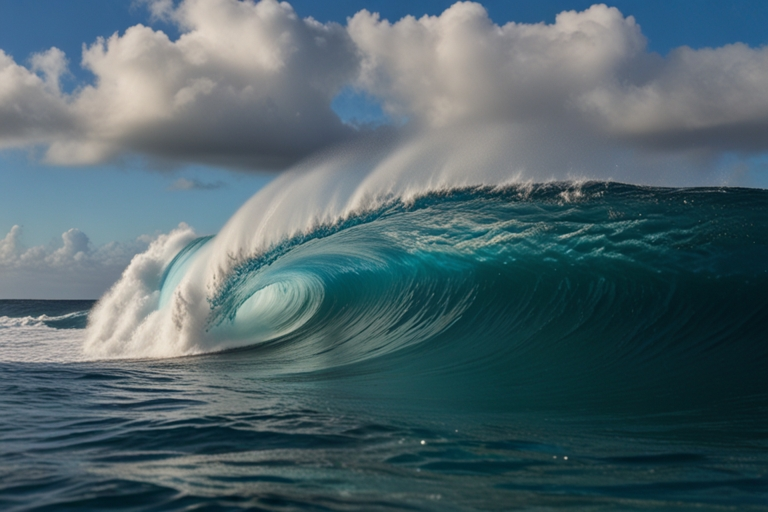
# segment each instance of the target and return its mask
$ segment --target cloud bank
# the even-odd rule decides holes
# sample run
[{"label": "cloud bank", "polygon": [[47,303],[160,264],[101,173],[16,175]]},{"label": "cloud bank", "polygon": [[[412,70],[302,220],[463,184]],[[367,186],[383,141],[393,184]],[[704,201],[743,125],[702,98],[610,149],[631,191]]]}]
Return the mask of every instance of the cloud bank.
[{"label": "cloud bank", "polygon": [[740,43],[713,49],[678,48],[665,57],[648,52],[642,30],[632,17],[604,5],[559,14],[554,24],[494,24],[481,4],[460,1],[438,16],[406,17],[393,23],[365,10],[352,15],[345,26],[300,18],[289,4],[270,0],[184,0],[177,4],[162,0],[148,2],[151,14],[176,23],[182,34],[177,40],[142,24],[84,47],[81,64],[95,75],[95,82],[64,94],[58,82],[69,66],[66,55],[55,48],[32,57],[27,68],[0,52],[0,147],[44,146],[46,160],[54,164],[97,164],[130,153],[179,161],[212,163],[256,169],[282,169],[312,153],[359,136],[361,131],[343,123],[330,107],[338,92],[352,88],[379,101],[396,124],[427,131],[486,123],[509,125],[514,133],[529,133],[529,141],[575,147],[591,141],[653,155],[691,152],[712,157],[727,152],[761,153],[768,150],[768,48],[751,48]]},{"label": "cloud bank", "polygon": [[[74,299],[79,298],[90,299],[97,298],[118,279],[134,256],[145,251],[158,236],[144,235],[131,242],[125,243],[111,242],[102,246],[94,246],[86,234],[77,229],[71,229],[62,234],[59,245],[27,247],[23,244],[21,226],[15,225],[0,241],[0,298],[37,298],[41,297]],[[182,225],[178,228],[190,231],[187,226]]]}]

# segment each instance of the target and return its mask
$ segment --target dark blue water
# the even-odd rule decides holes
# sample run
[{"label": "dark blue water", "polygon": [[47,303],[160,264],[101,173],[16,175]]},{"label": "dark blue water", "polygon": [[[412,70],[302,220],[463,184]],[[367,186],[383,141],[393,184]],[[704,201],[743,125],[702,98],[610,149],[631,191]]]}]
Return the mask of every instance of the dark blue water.
[{"label": "dark blue water", "polygon": [[[768,191],[742,189],[656,189],[596,183],[501,189],[474,188],[429,194],[407,204],[396,202],[295,238],[238,266],[212,297],[201,341],[231,336],[239,349],[193,357],[107,361],[22,357],[25,342],[30,353],[55,343],[77,348],[85,336],[81,323],[93,303],[0,301],[0,345],[7,346],[0,371],[0,507],[11,510],[114,509],[127,510],[553,510],[768,510]],[[157,294],[176,284],[207,239],[201,239],[163,269]],[[284,324],[275,323],[274,292],[292,298]]]}]

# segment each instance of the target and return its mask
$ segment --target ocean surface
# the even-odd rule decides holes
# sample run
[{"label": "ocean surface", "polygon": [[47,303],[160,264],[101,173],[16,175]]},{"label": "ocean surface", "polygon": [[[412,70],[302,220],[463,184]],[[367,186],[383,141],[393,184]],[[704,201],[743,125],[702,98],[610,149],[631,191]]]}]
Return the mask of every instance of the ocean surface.
[{"label": "ocean surface", "polygon": [[[668,189],[595,182],[444,189],[381,202],[347,215],[320,219],[309,229],[287,231],[259,250],[232,251],[232,229],[214,237],[170,236],[133,261],[120,283],[99,302],[0,300],[0,509],[5,510],[541,510],[768,510],[768,191],[730,188]],[[258,229],[243,221],[238,232]]]}]

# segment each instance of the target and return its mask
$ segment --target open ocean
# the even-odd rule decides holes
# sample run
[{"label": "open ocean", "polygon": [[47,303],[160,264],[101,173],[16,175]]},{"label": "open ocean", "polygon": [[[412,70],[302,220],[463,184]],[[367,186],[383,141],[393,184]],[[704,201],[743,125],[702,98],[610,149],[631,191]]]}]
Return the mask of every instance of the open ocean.
[{"label": "open ocean", "polygon": [[233,263],[223,270],[207,263],[218,252],[219,237],[173,238],[134,261],[122,281],[97,307],[90,301],[0,301],[0,509],[5,510],[556,510],[768,510],[768,191],[731,188],[668,189],[595,182],[582,184],[457,188],[424,193],[408,200],[395,199],[278,239],[265,250],[228,255]]}]

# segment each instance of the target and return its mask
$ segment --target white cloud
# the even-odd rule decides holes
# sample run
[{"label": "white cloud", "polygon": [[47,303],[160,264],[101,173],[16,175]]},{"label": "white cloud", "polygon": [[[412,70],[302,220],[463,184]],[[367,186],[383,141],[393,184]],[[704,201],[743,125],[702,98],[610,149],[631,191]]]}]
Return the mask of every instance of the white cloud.
[{"label": "white cloud", "polygon": [[584,11],[559,13],[554,24],[493,24],[481,4],[457,3],[439,16],[407,17],[393,24],[364,10],[350,19],[348,31],[364,56],[357,85],[382,98],[386,108],[396,116],[406,116],[432,127],[467,122],[506,122],[531,126],[532,132],[547,124],[555,133],[563,126],[576,138],[588,133],[639,148],[768,151],[768,48],[754,49],[739,43],[716,49],[695,50],[685,47],[674,50],[666,58],[646,52],[646,41],[634,19],[604,5],[595,5]]},{"label": "white cloud", "polygon": [[55,94],[60,92],[60,78],[64,75],[68,73],[68,62],[64,52],[54,47],[45,52],[34,54],[31,59],[31,70],[44,76],[44,83],[48,86],[49,90]]},{"label": "white cloud", "polygon": [[0,148],[28,145],[52,140],[73,127],[75,120],[58,89],[58,77],[56,69],[55,57],[62,54],[54,47],[42,56],[33,59],[38,69],[47,73],[45,81],[28,69],[15,63],[12,58],[0,50]]},{"label": "white cloud", "polygon": [[742,44],[733,44],[721,48],[696,50],[684,47],[675,50],[665,59],[656,59],[643,80],[607,81],[583,96],[581,104],[585,111],[593,110],[598,113],[605,129],[642,142],[663,147],[706,147],[714,149],[768,150],[768,47],[754,49]]},{"label": "white cloud", "polygon": [[20,247],[21,227],[17,225],[14,225],[4,239],[0,240],[0,265],[5,264],[3,263],[16,260],[20,252]]},{"label": "white cloud", "polygon": [[125,243],[113,242],[100,246],[94,246],[86,234],[77,229],[71,229],[62,234],[60,244],[55,246],[43,246],[25,247],[22,241],[22,228],[16,224],[0,242],[0,298],[33,298],[48,297],[77,298],[97,298],[116,281],[134,256],[144,251],[157,236],[142,236],[133,241]]},{"label": "white cloud", "polygon": [[480,4],[460,1],[440,15],[389,22],[365,10],[350,17],[347,26],[299,18],[289,5],[272,0],[184,0],[177,4],[167,0],[146,0],[151,16],[177,24],[182,34],[175,42],[162,32],[140,24],[85,47],[81,63],[97,80],[66,95],[59,90],[59,78],[68,71],[66,57],[55,48],[32,57],[29,69],[0,52],[0,146],[46,145],[48,162],[59,164],[99,163],[128,152],[175,160],[203,162],[255,168],[281,168],[309,154],[355,136],[355,129],[342,123],[329,106],[338,92],[351,87],[379,100],[395,119],[430,129],[481,123],[506,123],[536,139],[550,132],[549,142],[590,138],[645,152],[703,150],[715,153],[728,150],[767,151],[768,139],[768,48],[750,48],[741,44],[712,49],[680,48],[663,57],[648,52],[642,31],[633,18],[604,5],[559,14],[554,24],[495,24]]},{"label": "white cloud", "polygon": [[349,33],[364,56],[358,85],[385,100],[385,107],[395,114],[417,118],[427,124],[440,126],[467,120],[497,121],[502,120],[550,119],[570,113],[574,99],[613,79],[616,74],[634,65],[643,52],[645,40],[633,18],[624,18],[617,9],[597,5],[581,13],[565,12],[558,15],[555,23],[530,25],[510,23],[501,27],[492,23],[481,4],[456,3],[439,16],[407,17],[393,24],[364,10],[357,14],[349,21]]},{"label": "white cloud", "polygon": [[[225,0],[190,0],[179,6],[172,16],[187,31],[176,41],[170,41],[165,34],[142,26],[130,27],[124,35],[98,41],[84,52],[83,64],[97,76],[97,85],[80,91],[74,105],[87,127],[84,139],[52,144],[48,157],[55,162],[91,162],[126,149],[166,157],[229,163],[249,163],[255,166],[280,167],[345,136],[348,130],[331,111],[329,102],[354,70],[354,60],[342,27],[300,20],[288,5],[269,0],[255,4]],[[97,148],[92,147],[93,134],[99,134]]]},{"label": "white cloud", "polygon": [[187,0],[171,11],[168,3],[153,4],[153,13],[170,17],[184,30],[179,40],[171,41],[164,33],[139,24],[84,48],[82,64],[96,76],[95,84],[79,88],[70,97],[59,92],[58,78],[65,69],[63,54],[55,49],[32,58],[32,70],[40,72],[44,79],[14,62],[4,54],[0,55],[0,139],[6,146],[22,142],[49,144],[46,159],[53,164],[86,164],[102,162],[126,151],[166,158],[268,168],[283,167],[312,152],[351,135],[354,131],[339,120],[330,107],[333,97],[356,73],[357,57],[343,26],[300,19],[288,4],[267,0],[258,3],[229,0]]}]

